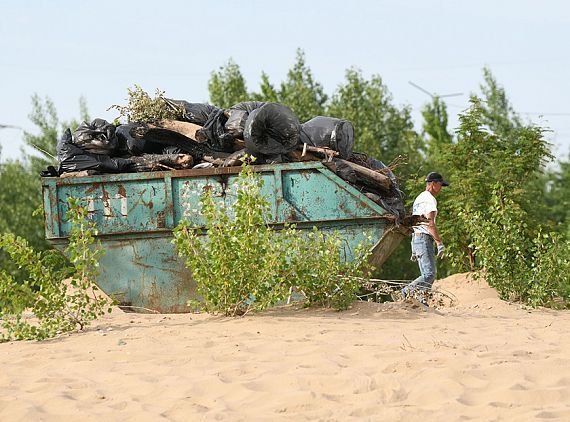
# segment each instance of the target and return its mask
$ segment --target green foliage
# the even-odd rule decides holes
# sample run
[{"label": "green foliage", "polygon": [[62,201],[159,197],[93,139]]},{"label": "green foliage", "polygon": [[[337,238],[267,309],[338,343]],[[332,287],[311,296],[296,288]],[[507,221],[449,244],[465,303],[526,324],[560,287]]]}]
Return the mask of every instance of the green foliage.
[{"label": "green foliage", "polygon": [[[355,297],[355,292],[359,285],[358,276],[362,277],[366,255],[359,250],[357,260],[351,263],[341,263],[340,240],[336,235],[325,237],[321,232],[313,232],[304,238],[294,227],[286,227],[280,231],[273,231],[266,222],[270,219],[268,202],[261,193],[262,179],[249,166],[245,165],[234,188],[236,200],[227,211],[215,197],[211,187],[206,186],[201,198],[201,212],[206,220],[207,237],[197,228],[184,221],[174,230],[174,242],[180,255],[186,259],[186,265],[192,270],[198,293],[203,300],[201,307],[210,312],[220,312],[231,316],[242,315],[250,311],[261,310],[286,299],[291,289],[295,288],[303,292],[309,305],[331,306],[337,309],[345,309]],[[226,198],[234,193],[225,191]]]},{"label": "green foliage", "polygon": [[[39,155],[24,154],[20,160],[7,160],[0,163],[0,202],[5,205],[0,209],[0,233],[10,233],[26,239],[30,247],[38,251],[45,250],[49,247],[46,241],[42,217],[38,215],[32,215],[42,202],[41,185],[39,174],[48,165],[57,165],[56,154],[56,147],[58,138],[64,128],[75,128],[78,124],[77,120],[63,123],[59,121],[56,109],[50,98],[41,98],[35,94],[32,98],[32,110],[29,115],[30,119],[38,129],[38,133],[34,134],[28,132],[24,132],[24,142],[37,151]],[[0,251],[0,267],[17,280],[23,280],[23,274],[11,260],[5,251]],[[85,99],[80,98],[79,102],[81,119],[89,120]]]},{"label": "green foliage", "polygon": [[261,77],[260,89],[260,93],[253,93],[251,96],[254,101],[271,102],[279,102],[279,94],[271,82],[270,83],[269,76],[264,72],[262,72]]},{"label": "green foliage", "polygon": [[492,287],[496,288],[503,299],[522,301],[532,306],[562,304],[566,306],[570,303],[570,259],[568,255],[569,242],[563,240],[559,234],[538,232],[534,233],[531,227],[525,221],[526,213],[520,206],[506,195],[497,184],[493,190],[489,209],[484,215],[481,211],[471,214],[469,229],[472,233],[474,251],[483,269],[484,277]]},{"label": "green foliage", "polygon": [[449,257],[455,269],[462,271],[475,269],[476,265],[472,250],[469,246],[472,234],[467,231],[468,221],[474,213],[487,214],[489,207],[493,184],[498,184],[497,190],[508,195],[511,200],[525,211],[525,223],[536,228],[539,220],[529,211],[541,198],[536,196],[529,181],[535,180],[543,171],[544,164],[550,157],[548,144],[543,137],[543,129],[532,126],[521,127],[501,137],[489,131],[482,123],[483,110],[479,100],[473,96],[471,108],[464,114],[460,116],[460,127],[457,132],[457,142],[448,146],[442,154],[451,184],[450,189],[443,189],[441,196],[445,209],[443,216],[445,222],[442,226],[441,233],[450,250]]},{"label": "green foliage", "polygon": [[549,171],[543,183],[545,187],[545,196],[546,206],[549,211],[549,215],[555,229],[559,232],[566,235],[566,238],[570,239],[570,161],[558,161],[558,168]]},{"label": "green foliage", "polygon": [[71,128],[72,132],[80,123],[80,121],[89,121],[90,119],[85,99],[80,96],[79,103],[80,120],[73,119],[67,122],[60,122],[54,103],[49,97],[41,98],[35,93],[32,97],[32,110],[29,115],[31,122],[39,129],[39,133],[35,134],[28,132],[24,132],[24,142],[36,151],[40,155],[25,155],[25,160],[29,165],[30,171],[36,175],[48,165],[57,165],[56,152],[57,141],[63,131],[67,128]]},{"label": "green foliage", "polygon": [[[9,160],[0,164],[0,201],[3,205],[0,212],[0,233],[10,233],[28,239],[29,244],[36,250],[45,250],[49,247],[46,241],[42,216],[32,214],[41,202],[41,188],[39,177],[29,171],[29,166],[20,161]],[[0,268],[17,279],[22,280],[23,274],[5,252],[0,250]]]},{"label": "green foliage", "polygon": [[35,135],[27,132],[24,133],[24,142],[29,146],[35,149],[42,155],[39,158],[33,157],[34,162],[32,166],[37,169],[44,167],[49,163],[53,163],[56,155],[56,147],[60,125],[56,109],[51,99],[46,97],[43,101],[36,93],[32,97],[32,110],[29,116],[30,120],[39,130],[39,134]]},{"label": "green foliage", "polygon": [[286,284],[275,282],[286,269],[281,257],[285,251],[279,248],[283,245],[272,243],[272,232],[264,222],[264,213],[268,212],[268,203],[259,193],[260,180],[252,173],[251,168],[246,167],[236,190],[235,219],[231,219],[229,214],[216,202],[212,190],[206,188],[201,197],[202,208],[201,212],[207,221],[207,236],[203,237],[187,222],[182,222],[174,231],[175,243],[180,254],[186,258],[187,266],[192,269],[194,279],[197,285],[199,294],[204,300],[205,309],[210,312],[223,312],[227,315],[242,315],[251,310],[261,310],[282,299],[286,291]]},{"label": "green foliage", "polygon": [[288,282],[295,288],[301,291],[305,297],[307,306],[315,306],[330,307],[340,310],[346,310],[354,300],[356,294],[362,287],[364,274],[367,270],[367,263],[370,253],[369,245],[360,245],[355,252],[353,261],[347,262],[339,258],[342,254],[342,240],[338,234],[326,234],[314,228],[313,231],[302,234],[293,230],[288,243],[290,266],[294,273],[288,276]]},{"label": "green foliage", "polygon": [[324,113],[327,97],[320,83],[314,80],[310,69],[306,64],[303,51],[298,49],[295,64],[288,72],[286,80],[281,83],[278,90],[272,85],[267,74],[262,72],[259,93],[248,93],[245,80],[238,65],[231,59],[216,72],[212,72],[208,85],[210,96],[210,102],[222,108],[228,108],[239,102],[252,100],[268,102],[278,102],[289,106],[302,122]]},{"label": "green foliage", "polygon": [[[396,107],[388,89],[378,74],[367,80],[358,69],[347,69],[345,83],[341,84],[328,102],[319,82],[314,81],[303,53],[299,49],[296,63],[288,74],[288,79],[277,87],[262,73],[260,91],[249,96],[256,100],[284,102],[293,108],[303,121],[320,114],[344,118],[352,122],[355,130],[355,151],[362,152],[388,163],[400,156],[407,156],[408,166],[397,168],[401,186],[407,194],[409,208],[415,196],[425,189],[424,178],[428,171],[437,170],[453,182],[451,188],[443,190],[439,198],[438,224],[448,247],[448,259],[439,264],[439,275],[481,268],[476,261],[472,241],[472,233],[466,228],[473,212],[487,213],[492,196],[490,186],[499,181],[500,187],[524,212],[524,218],[533,239],[539,230],[542,222],[546,222],[563,234],[570,236],[570,225],[568,221],[568,167],[561,163],[561,170],[544,173],[544,163],[551,158],[548,147],[543,137],[543,129],[524,124],[510,103],[504,89],[486,67],[483,71],[483,81],[480,87],[482,99],[460,117],[461,123],[456,140],[448,130],[448,111],[445,103],[436,97],[423,110],[423,137],[414,130],[409,107]],[[380,270],[381,278],[410,279],[417,274],[417,266],[409,261],[410,251],[408,241],[403,243]],[[245,93],[245,83],[234,63],[239,88]]]},{"label": "green foliage", "polygon": [[[0,235],[0,248],[5,249],[15,263],[26,272],[27,278],[21,283],[5,271],[0,272],[0,315],[2,331],[0,339],[4,341],[17,340],[43,339],[53,337],[61,333],[84,328],[93,320],[111,310],[109,301],[97,295],[97,288],[93,282],[97,274],[98,259],[102,252],[99,245],[95,242],[96,229],[94,223],[88,221],[86,208],[80,207],[77,200],[69,199],[70,210],[67,216],[73,224],[68,246],[66,250],[72,265],[67,264],[66,259],[59,252],[52,250],[38,252],[29,246],[26,240],[9,233]],[[26,317],[25,312],[30,312],[34,318]],[[69,287],[63,280],[69,279]]]},{"label": "green foliage", "polygon": [[514,130],[523,127],[521,119],[515,111],[507,97],[505,90],[497,81],[489,69],[485,67],[483,70],[484,83],[480,85],[483,100],[481,104],[481,120],[482,124],[487,126],[491,131],[501,137],[510,135]]},{"label": "green foliage", "polygon": [[154,99],[138,85],[135,84],[133,88],[128,88],[128,100],[127,106],[113,105],[108,109],[115,109],[119,111],[121,117],[125,117],[128,122],[153,123],[166,119],[176,120],[182,118],[184,111],[182,106],[177,107],[173,106],[165,101],[164,92],[156,88]]},{"label": "green foliage", "polygon": [[408,163],[413,163],[411,167],[398,169],[400,176],[406,179],[408,175],[421,165],[423,161],[421,154],[423,143],[421,137],[414,131],[410,107],[399,109],[393,104],[392,96],[378,75],[373,76],[370,80],[366,80],[360,71],[355,69],[348,69],[346,73],[346,83],[340,86],[334,95],[327,111],[328,115],[346,119],[353,123],[355,134],[355,151],[362,152],[388,163],[400,155],[408,157]]},{"label": "green foliage", "polygon": [[427,166],[430,170],[435,168],[439,173],[447,174],[444,164],[441,159],[442,150],[451,144],[453,139],[447,128],[448,124],[448,119],[447,106],[439,97],[435,96],[430,103],[425,106],[422,110],[422,115],[424,119],[423,128],[424,135],[427,139],[426,146],[426,156]]},{"label": "green foliage", "polygon": [[[442,159],[452,186],[442,191],[441,198],[445,210],[441,232],[446,243],[450,264],[457,270],[481,270],[480,274],[498,291],[502,298],[510,300],[519,300],[530,305],[567,306],[570,298],[570,261],[567,257],[568,243],[558,234],[545,232],[544,216],[537,211],[544,198],[537,182],[543,179],[545,163],[552,158],[548,143],[544,140],[542,128],[530,125],[525,127],[515,120],[508,126],[504,113],[497,117],[496,131],[490,131],[488,108],[484,108],[479,98],[473,97],[471,108],[460,117],[461,125],[457,132],[457,143],[446,145],[442,150]],[[491,95],[503,100],[498,103],[504,105],[504,96]]]},{"label": "green foliage", "polygon": [[247,101],[251,98],[247,92],[245,80],[238,65],[231,58],[226,65],[221,66],[217,72],[212,72],[211,77],[208,83],[208,87],[210,95],[210,102],[215,105],[221,108],[229,108],[239,102]]},{"label": "green foliage", "polygon": [[298,117],[300,122],[304,122],[316,116],[323,115],[325,111],[325,105],[328,98],[324,91],[322,85],[314,80],[311,69],[306,64],[304,51],[298,49],[296,55],[296,61],[292,68],[288,71],[286,80],[281,83],[280,90],[278,94],[278,101],[290,107]]}]

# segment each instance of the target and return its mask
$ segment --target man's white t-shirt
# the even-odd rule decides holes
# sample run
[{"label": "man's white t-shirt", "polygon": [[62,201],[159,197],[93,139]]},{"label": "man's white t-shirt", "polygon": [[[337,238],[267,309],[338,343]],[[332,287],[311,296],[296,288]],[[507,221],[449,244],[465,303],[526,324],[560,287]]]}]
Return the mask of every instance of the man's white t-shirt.
[{"label": "man's white t-shirt", "polygon": [[[437,216],[437,203],[436,198],[427,190],[418,195],[413,204],[412,213],[414,215],[424,216],[426,219],[430,212],[435,211]],[[430,234],[427,228],[429,223],[425,222],[413,227],[414,233],[418,234],[421,233]]]}]

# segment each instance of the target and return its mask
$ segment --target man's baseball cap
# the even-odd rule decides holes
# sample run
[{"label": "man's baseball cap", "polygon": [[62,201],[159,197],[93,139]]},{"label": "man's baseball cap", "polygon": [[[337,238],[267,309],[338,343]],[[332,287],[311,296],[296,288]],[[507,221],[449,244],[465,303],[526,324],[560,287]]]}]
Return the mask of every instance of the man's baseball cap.
[{"label": "man's baseball cap", "polygon": [[427,176],[425,181],[428,182],[438,182],[442,184],[442,186],[449,186],[448,182],[444,180],[442,175],[436,172],[430,172]]}]

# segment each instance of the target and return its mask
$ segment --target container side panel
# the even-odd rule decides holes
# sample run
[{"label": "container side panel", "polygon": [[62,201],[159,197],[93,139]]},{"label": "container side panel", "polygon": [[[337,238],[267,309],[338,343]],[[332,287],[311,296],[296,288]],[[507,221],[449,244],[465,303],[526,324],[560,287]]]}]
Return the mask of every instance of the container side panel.
[{"label": "container side panel", "polygon": [[138,232],[146,232],[166,228],[166,192],[163,179],[154,180],[144,180],[106,183],[97,183],[90,185],[78,185],[60,186],[58,198],[58,213],[60,217],[60,236],[68,236],[71,228],[70,222],[65,217],[68,207],[67,200],[70,196],[80,198],[81,204],[87,208],[90,218],[96,222],[99,232],[103,234]]},{"label": "container side panel", "polygon": [[60,217],[57,198],[57,188],[55,182],[44,183],[42,187],[44,218],[46,239],[52,239],[60,236]]},{"label": "container side panel", "polygon": [[181,312],[188,312],[187,301],[192,298],[196,298],[195,284],[191,277],[191,272],[184,265],[182,259],[177,256],[171,236],[144,239],[122,240],[118,241],[110,239],[103,241],[103,246],[107,252],[101,259],[101,272],[97,281],[100,288],[107,294],[114,298],[120,305],[132,307],[133,311],[141,311],[137,307],[150,309],[164,313]]},{"label": "container side panel", "polygon": [[327,177],[319,171],[312,169],[305,170],[295,170],[284,172],[282,178],[284,200],[288,202],[293,210],[290,214],[284,216],[286,221],[302,221],[342,219],[380,215],[377,211],[370,206],[367,197],[364,201],[358,192],[347,189],[345,182],[338,177],[338,181]]}]

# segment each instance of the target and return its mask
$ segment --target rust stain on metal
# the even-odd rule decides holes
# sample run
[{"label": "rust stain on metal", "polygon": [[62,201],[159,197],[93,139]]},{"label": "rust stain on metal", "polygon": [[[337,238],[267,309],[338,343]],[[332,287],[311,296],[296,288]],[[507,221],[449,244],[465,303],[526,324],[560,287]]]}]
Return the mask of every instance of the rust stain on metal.
[{"label": "rust stain on metal", "polygon": [[[49,192],[50,200],[50,204],[57,204],[57,190],[53,189],[55,190],[50,189],[50,194]],[[60,214],[58,211],[55,216],[55,221],[59,227],[61,221],[60,220]],[[52,213],[53,215],[53,210]]]},{"label": "rust stain on metal", "polygon": [[103,186],[102,184],[102,197],[104,202],[108,203],[109,199],[109,194],[105,188],[104,184]]},{"label": "rust stain on metal", "polygon": [[157,227],[160,228],[165,228],[166,225],[165,220],[165,215],[164,211],[159,211],[157,214]]},{"label": "rust stain on metal", "polygon": [[118,194],[123,197],[126,197],[126,190],[123,184],[119,184],[118,187]]},{"label": "rust stain on metal", "polygon": [[344,212],[344,214],[349,215],[353,212],[352,211],[350,208],[350,206],[347,207],[347,205],[345,201],[343,201],[338,204],[338,208]]},{"label": "rust stain on metal", "polygon": [[291,209],[287,215],[286,216],[286,220],[289,221],[295,221],[296,219],[296,214],[295,210]]},{"label": "rust stain on metal", "polygon": [[94,183],[90,185],[89,186],[85,191],[85,195],[90,194],[97,190],[101,185],[101,183]]}]

